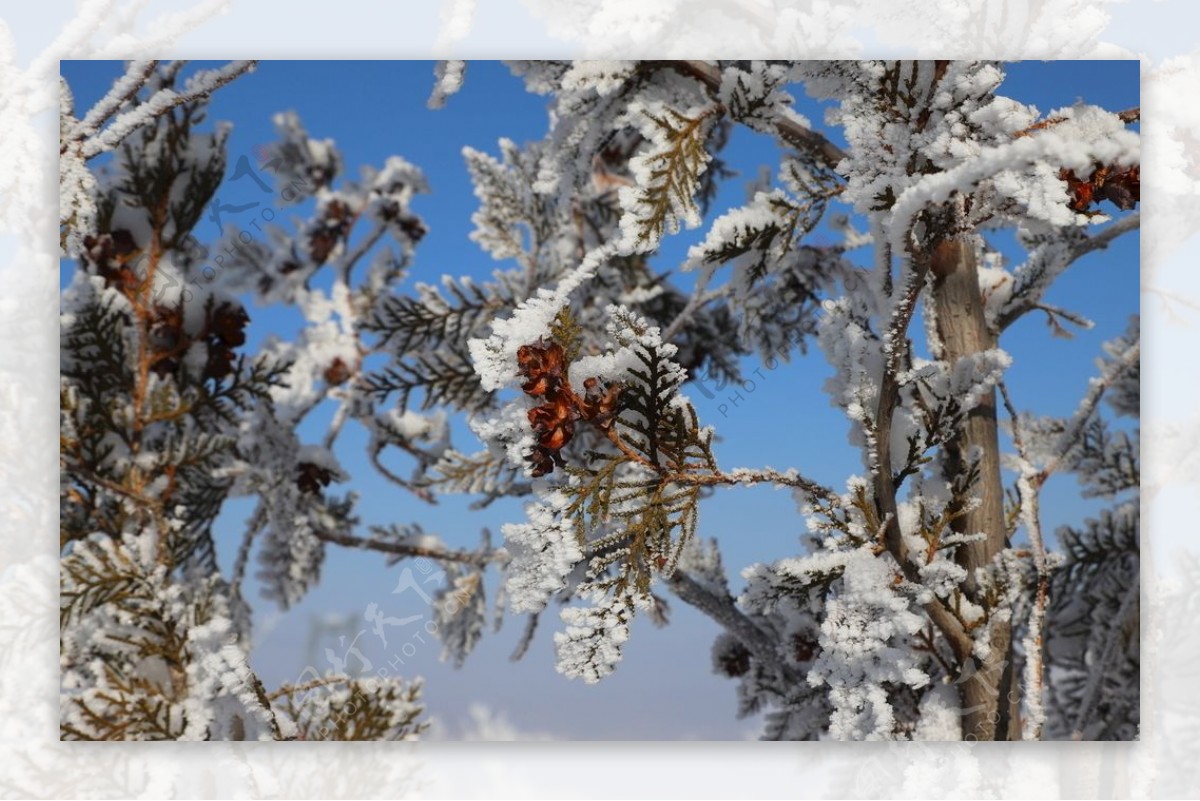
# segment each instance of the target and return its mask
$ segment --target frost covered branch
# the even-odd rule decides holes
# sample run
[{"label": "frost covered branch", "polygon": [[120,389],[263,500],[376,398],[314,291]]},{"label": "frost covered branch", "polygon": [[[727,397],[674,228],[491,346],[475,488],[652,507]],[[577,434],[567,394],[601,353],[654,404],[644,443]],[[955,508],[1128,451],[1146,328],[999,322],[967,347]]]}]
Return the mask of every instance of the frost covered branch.
[{"label": "frost covered branch", "polygon": [[[206,94],[251,68],[239,61],[175,89],[184,63],[135,62],[96,107],[78,117],[63,94],[63,243],[80,268],[63,301],[63,736],[186,738],[414,738],[422,732],[419,678],[379,687],[338,670],[268,691],[249,668],[249,609],[241,592],[252,561],[266,597],[288,608],[319,584],[330,547],[375,551],[386,565],[428,558],[445,573],[431,601],[445,660],[460,665],[504,611],[529,615],[516,652],[525,654],[543,613],[556,610],[555,667],[564,676],[597,683],[618,670],[639,618],[665,626],[672,594],[716,625],[711,667],[735,683],[739,715],[761,715],[766,739],[990,739],[1133,736],[1137,722],[1138,431],[1106,421],[1101,400],[1122,416],[1138,415],[1136,330],[1108,344],[1100,376],[1068,420],[1015,412],[1006,377],[1021,368],[1003,345],[1013,321],[1034,309],[1048,315],[1054,333],[1091,325],[1084,313],[1045,294],[1071,264],[1139,228],[1140,146],[1127,113],[1080,105],[1045,113],[1003,95],[1004,65],[978,61],[516,61],[509,69],[548,105],[544,138],[462,149],[477,201],[470,237],[495,269],[426,283],[408,280],[428,225],[415,211],[430,186],[421,170],[398,155],[353,174],[333,140],[310,135],[292,112],[275,116],[279,140],[263,151],[263,171],[298,218],[261,227],[261,239],[224,231],[222,270],[198,281],[207,249],[189,235],[225,177],[225,131],[196,132]],[[748,387],[749,357],[793,374],[814,343],[828,362],[824,386],[862,463],[833,486],[813,480],[818,465],[722,468],[724,441],[693,398],[713,386]],[[358,433],[367,443],[358,463],[423,502],[470,494],[472,509],[520,498],[524,512],[502,522],[503,543],[461,547],[405,522],[360,527],[352,472],[335,455]],[[718,487],[787,488],[805,528],[799,548],[743,567],[733,590],[702,510]],[[1043,532],[1041,487],[1052,473],[1075,472],[1086,495],[1114,502],[1081,526]],[[773,155],[734,207],[722,209],[744,135],[761,137]],[[226,578],[212,526],[228,499],[255,500]],[[261,342],[247,328],[259,306],[293,309],[295,333]],[[844,150],[807,124],[796,88],[816,98],[846,139]],[[435,67],[432,108],[460,89],[466,64],[450,60]],[[703,227],[675,273],[661,264],[679,230]],[[1012,455],[997,420],[998,390],[1011,418]],[[113,153],[111,175],[86,166],[100,151]],[[1008,230],[1028,256],[1010,270]],[[755,525],[725,535],[755,541]],[[498,582],[493,613],[484,596]]]},{"label": "frost covered branch", "polygon": [[119,88],[120,96],[106,99],[110,108],[94,115],[90,113],[75,131],[71,132],[69,142],[76,144],[64,144],[64,148],[77,147],[82,158],[86,160],[113,149],[134,131],[174,108],[210,97],[213,92],[254,68],[256,61],[235,61],[221,68],[198,73],[188,79],[181,91],[165,88],[159,89],[135,107],[120,113],[101,131],[99,126],[115,111],[146,85],[151,72],[144,63],[133,65],[134,79]]},{"label": "frost covered branch", "polygon": [[[814,153],[828,169],[835,170],[846,154],[821,134],[790,119],[780,119],[775,123],[782,140],[804,152]],[[662,63],[700,81],[711,91],[715,93],[721,88],[722,79],[719,66],[703,61],[672,61]]]},{"label": "frost covered branch", "polygon": [[1012,423],[1014,443],[1017,451],[1019,517],[1030,539],[1037,579],[1037,583],[1024,644],[1025,662],[1023,684],[1023,695],[1027,708],[1022,738],[1026,740],[1041,740],[1045,718],[1043,699],[1044,665],[1044,629],[1051,572],[1041,526],[1040,495],[1044,477],[1039,476],[1031,461],[1018,425],[1018,415],[1005,385],[1001,381],[999,389]]},{"label": "frost covered branch", "polygon": [[476,552],[461,550],[450,550],[440,547],[433,547],[377,538],[365,538],[334,531],[317,532],[317,537],[323,541],[355,549],[374,551],[400,557],[419,557],[431,559],[441,562],[456,562],[481,567],[485,567],[492,562],[504,562],[508,556],[503,550],[488,552]]}]

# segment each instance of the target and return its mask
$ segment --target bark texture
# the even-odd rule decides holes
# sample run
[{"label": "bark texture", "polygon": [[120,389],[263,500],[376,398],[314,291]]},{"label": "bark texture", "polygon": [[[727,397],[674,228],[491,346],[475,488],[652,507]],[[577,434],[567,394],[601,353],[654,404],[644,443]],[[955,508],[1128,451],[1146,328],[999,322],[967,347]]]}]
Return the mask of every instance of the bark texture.
[{"label": "bark texture", "polygon": [[[968,573],[965,591],[972,600],[987,609],[991,606],[980,597],[975,574],[978,569],[987,566],[1007,544],[1000,468],[995,391],[991,391],[969,414],[959,438],[947,448],[947,471],[955,475],[965,472],[970,456],[977,453],[979,478],[973,492],[981,500],[978,506],[954,522],[953,527],[961,533],[986,533],[986,537],[958,549],[958,559]],[[940,241],[933,249],[930,267],[933,281],[934,310],[945,359],[952,364],[961,358],[996,347],[995,335],[987,326],[979,284],[976,248],[971,240],[957,238]],[[1012,693],[1011,627],[1008,622],[993,621],[988,657],[982,660],[972,657],[965,662],[960,684],[964,738],[982,740],[1008,739],[1008,730],[1015,725],[1008,701],[999,696]]]}]

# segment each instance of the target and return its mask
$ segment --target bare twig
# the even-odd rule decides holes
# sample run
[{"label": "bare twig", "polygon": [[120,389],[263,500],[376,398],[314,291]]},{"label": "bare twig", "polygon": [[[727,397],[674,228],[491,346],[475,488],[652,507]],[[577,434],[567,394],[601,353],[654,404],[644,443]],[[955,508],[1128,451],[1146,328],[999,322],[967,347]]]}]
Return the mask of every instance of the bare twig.
[{"label": "bare twig", "polygon": [[364,538],[332,531],[314,530],[314,534],[320,540],[350,548],[375,551],[400,556],[427,558],[445,562],[455,562],[483,567],[494,562],[503,562],[507,557],[506,551],[498,550],[480,552],[461,550],[454,551],[438,548],[432,548],[370,538]]},{"label": "bare twig", "polygon": [[998,385],[1003,402],[1012,421],[1013,437],[1018,456],[1020,475],[1018,490],[1020,501],[1020,515],[1029,535],[1037,577],[1037,586],[1026,639],[1023,693],[1027,711],[1022,732],[1022,740],[1040,740],[1045,716],[1042,698],[1044,678],[1044,642],[1043,631],[1048,599],[1050,574],[1040,522],[1040,489],[1044,480],[1038,480],[1038,474],[1029,459],[1018,425],[1018,416],[1005,384],[1002,380]]}]

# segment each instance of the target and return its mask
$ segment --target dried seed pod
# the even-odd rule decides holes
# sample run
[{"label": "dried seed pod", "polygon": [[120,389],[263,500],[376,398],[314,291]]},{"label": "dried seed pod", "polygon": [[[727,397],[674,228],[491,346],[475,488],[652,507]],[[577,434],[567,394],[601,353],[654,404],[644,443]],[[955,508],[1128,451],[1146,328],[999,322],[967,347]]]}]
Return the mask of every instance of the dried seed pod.
[{"label": "dried seed pod", "polygon": [[207,307],[204,328],[198,338],[208,346],[208,356],[202,377],[218,379],[230,374],[233,370],[236,359],[235,348],[244,344],[246,339],[244,330],[249,321],[248,313],[239,304],[223,301],[219,305]]},{"label": "dried seed pod", "polygon": [[1081,178],[1072,170],[1062,169],[1059,174],[1059,178],[1066,182],[1069,198],[1068,206],[1073,210],[1080,213],[1094,213],[1089,211],[1093,203],[1098,203],[1102,200],[1108,200],[1122,210],[1128,210],[1134,208],[1140,200],[1140,166],[1136,165],[1125,169],[1115,169],[1098,163],[1086,178]]},{"label": "dried seed pod", "polygon": [[323,377],[328,384],[332,386],[338,386],[346,382],[351,377],[351,371],[348,365],[339,357],[335,357],[331,363],[326,368],[323,373]]},{"label": "dried seed pod", "polygon": [[592,377],[585,380],[584,384],[585,392],[584,398],[580,404],[580,410],[582,418],[604,429],[610,428],[619,408],[620,395],[622,388],[620,384],[613,384],[601,389],[599,378]]},{"label": "dried seed pod", "polygon": [[330,483],[333,477],[332,471],[310,462],[303,462],[298,465],[298,474],[296,480],[297,487],[304,493],[315,494]]},{"label": "dried seed pod", "polygon": [[556,341],[546,345],[527,345],[519,347],[517,355],[519,375],[527,379],[522,386],[523,391],[533,396],[542,396],[558,388],[564,381],[566,374],[566,358],[562,347]]},{"label": "dried seed pod", "polygon": [[527,415],[537,443],[528,457],[535,477],[551,473],[555,465],[564,466],[560,451],[573,439],[578,419],[587,421],[603,430],[610,426],[617,412],[621,387],[617,384],[602,387],[598,378],[592,377],[584,381],[584,397],[577,396],[568,382],[568,368],[564,348],[557,342],[522,345],[517,352],[518,374],[525,379],[522,390],[530,396],[543,399],[543,403],[530,409]]}]

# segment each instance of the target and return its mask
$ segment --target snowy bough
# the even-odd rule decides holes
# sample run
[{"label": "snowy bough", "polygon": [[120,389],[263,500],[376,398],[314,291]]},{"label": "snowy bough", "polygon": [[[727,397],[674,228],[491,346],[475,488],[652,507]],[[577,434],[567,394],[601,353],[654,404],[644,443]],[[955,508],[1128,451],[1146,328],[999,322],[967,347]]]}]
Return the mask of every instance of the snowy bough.
[{"label": "snowy bough", "polygon": [[[475,420],[492,453],[529,479],[529,519],[505,527],[512,608],[539,613],[553,597],[570,600],[555,638],[560,673],[594,682],[616,669],[635,614],[661,615],[663,591],[695,606],[723,626],[713,654],[717,670],[739,681],[742,712],[766,712],[767,737],[797,739],[1131,737],[1137,725],[1137,430],[1112,428],[1099,414],[1106,394],[1117,414],[1137,415],[1137,324],[1112,342],[1099,375],[1071,420],[1045,420],[1017,410],[1003,383],[1011,359],[1002,346],[1005,330],[1028,312],[1044,313],[1056,334],[1087,320],[1042,301],[1049,286],[1075,261],[1138,225],[1135,213],[1112,221],[1103,211],[1133,209],[1139,197],[1137,111],[1075,106],[1046,114],[1002,96],[1000,64],[946,62],[821,64],[653,62],[514,65],[532,90],[551,96],[552,127],[545,141],[505,154],[510,174],[479,181],[481,241],[500,220],[538,234],[517,257],[538,287],[469,347],[484,390],[522,390]],[[839,490],[808,480],[803,469],[722,469],[709,446],[713,436],[686,398],[687,381],[707,371],[738,380],[738,356],[786,357],[814,339],[837,372],[825,387],[847,416],[864,468]],[[811,530],[808,553],[744,570],[745,589],[731,592],[715,544],[699,541],[701,489],[761,483],[792,488]],[[739,207],[716,217],[682,266],[696,277],[687,292],[644,270],[666,235],[701,225],[721,172],[718,154],[734,125],[775,138],[784,152],[775,176]],[[1052,473],[1076,471],[1091,494],[1114,498],[1116,510],[1058,537],[1065,553],[1048,553],[1039,518],[1039,492]],[[790,90],[836,102],[829,120],[843,128],[849,147],[843,153],[794,112]],[[842,244],[818,247],[805,241],[833,204],[845,204],[867,230],[838,221]],[[1013,230],[1029,254],[1024,264],[1006,269],[985,234]],[[499,212],[514,190],[539,201]],[[572,225],[545,221],[566,206]],[[1001,451],[1001,425],[1008,426],[1013,452]],[[997,394],[1007,399],[1009,420],[999,419]],[[873,249],[868,269],[851,252]],[[603,392],[612,408],[590,409]],[[919,311],[925,331],[910,328]]]},{"label": "snowy bough", "polygon": [[[189,116],[203,101],[151,103],[176,67],[135,65],[108,105],[144,104],[136,146],[127,143],[104,181],[92,177],[85,160],[122,139],[98,132],[104,109],[78,120],[64,103],[63,245],[83,266],[64,299],[63,502],[64,735],[75,736],[292,736],[335,707],[296,703],[297,686],[268,694],[247,667],[241,577],[254,550],[273,599],[289,606],[317,582],[324,548],[336,545],[441,561],[448,576],[436,608],[446,658],[462,662],[488,627],[485,573],[500,573],[498,605],[528,617],[518,655],[554,606],[557,667],[565,676],[595,683],[617,670],[636,616],[664,624],[671,595],[718,625],[712,665],[736,683],[741,714],[762,714],[768,739],[1132,739],[1138,728],[1138,327],[1115,332],[1076,411],[1065,420],[1037,415],[1006,386],[1006,331],[1027,314],[1043,315],[1056,335],[1090,322],[1044,297],[1065,270],[1139,225],[1138,112],[1079,105],[1044,113],[1003,96],[1004,65],[986,62],[515,62],[512,71],[551,105],[550,129],[542,141],[463,151],[479,202],[472,239],[502,265],[487,282],[457,279],[400,290],[424,226],[408,205],[426,187],[418,169],[397,156],[351,183],[332,142],[310,137],[295,117],[280,116],[276,179],[315,201],[313,217],[241,248],[201,290],[152,292],[160,283],[185,287],[204,258],[186,234],[224,171],[221,134],[188,137]],[[746,356],[785,361],[816,344],[835,372],[824,388],[844,416],[863,468],[835,488],[813,480],[801,462],[784,469],[720,465],[711,428],[688,398],[689,384],[702,374],[738,384]],[[449,494],[526,498],[525,517],[502,525],[503,543],[458,551],[409,524],[355,533],[354,498],[325,491],[347,478],[331,447],[347,423],[366,427],[371,462],[401,490],[425,501]],[[795,555],[746,567],[734,587],[703,521],[704,498],[757,484],[794,492],[809,533]],[[780,145],[780,161],[740,207],[712,216],[711,204],[727,171],[721,150],[739,125]],[[1045,482],[1067,472],[1111,508],[1047,541],[1039,506]],[[308,322],[296,339],[243,355],[246,298],[299,306]],[[223,500],[236,494],[259,499],[230,578],[216,571],[210,527]],[[345,730],[415,734],[415,685],[373,686],[375,719]],[[845,151],[814,130],[793,105],[796,91],[832,102],[829,120],[845,132]],[[675,276],[658,268],[663,239],[706,225]],[[470,70],[456,62],[438,67],[433,105],[451,103]],[[323,404],[335,406],[327,436],[301,444],[295,425]],[[1006,230],[1026,249],[1024,263],[1008,267],[991,242]],[[447,419],[465,416],[477,443],[455,447]],[[410,458],[413,474],[402,476],[384,454]],[[360,692],[349,677],[326,676],[329,686]],[[113,730],[130,716],[143,728]]]},{"label": "snowy bough", "polygon": [[[316,199],[317,218],[294,238],[290,262],[252,262],[255,252],[218,274],[208,248],[192,235],[226,173],[226,126],[199,132],[211,93],[255,66],[244,62],[182,78],[186,63],[132,62],[107,94],[87,113],[77,113],[65,82],[61,109],[62,249],[79,264],[62,298],[61,437],[61,734],[64,739],[412,739],[425,729],[420,681],[331,672],[269,691],[250,667],[250,618],[241,588],[253,544],[258,541],[259,575],[268,596],[287,608],[318,580],[325,542],[349,536],[354,498],[328,495],[322,491],[340,472],[327,443],[301,444],[294,427],[328,395],[353,403],[341,386],[360,357],[351,329],[357,308],[401,269],[420,226],[406,208],[420,175],[399,160],[342,192],[330,191],[336,165],[318,144],[294,137],[294,121],[281,116],[277,174],[293,191]],[[360,255],[343,252],[339,238],[359,216],[376,226],[375,239],[392,238],[356,295],[342,281],[326,293],[308,288],[306,277],[326,263],[347,275]],[[309,324],[294,343],[268,342],[258,354],[246,352],[246,285],[252,285],[260,301],[298,303]],[[219,570],[213,525],[225,501],[238,495],[258,501],[230,576]]]}]

